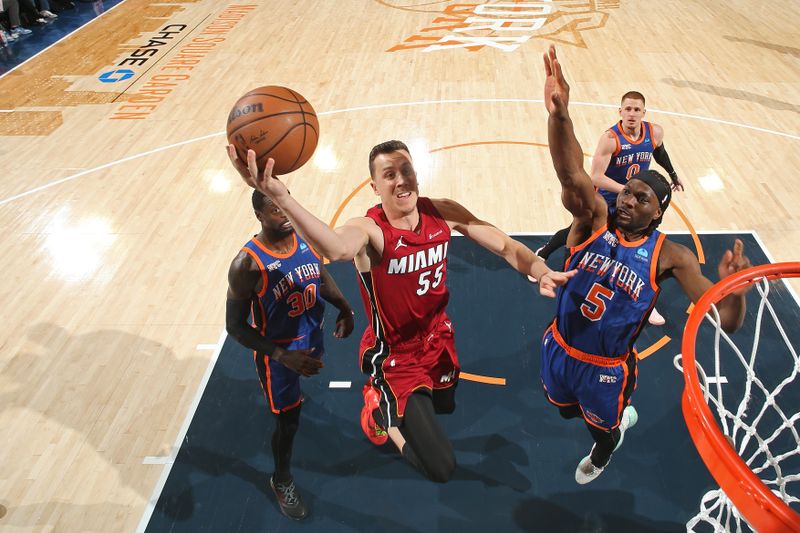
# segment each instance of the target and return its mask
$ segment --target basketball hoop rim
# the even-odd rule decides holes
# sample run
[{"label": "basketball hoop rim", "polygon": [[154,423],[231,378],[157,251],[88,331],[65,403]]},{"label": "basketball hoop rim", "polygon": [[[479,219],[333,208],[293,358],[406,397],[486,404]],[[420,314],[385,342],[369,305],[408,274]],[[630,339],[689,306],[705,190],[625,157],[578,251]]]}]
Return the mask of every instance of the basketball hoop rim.
[{"label": "basketball hoop rim", "polygon": [[686,323],[682,340],[682,364],[685,383],[682,399],[683,414],[692,439],[701,457],[715,480],[749,523],[759,532],[800,531],[800,516],[770,490],[743,461],[724,436],[703,395],[695,363],[695,349],[696,335],[705,315],[712,305],[737,289],[765,278],[769,280],[788,277],[800,277],[800,262],[787,262],[751,267],[726,277],[711,287],[694,306]]}]

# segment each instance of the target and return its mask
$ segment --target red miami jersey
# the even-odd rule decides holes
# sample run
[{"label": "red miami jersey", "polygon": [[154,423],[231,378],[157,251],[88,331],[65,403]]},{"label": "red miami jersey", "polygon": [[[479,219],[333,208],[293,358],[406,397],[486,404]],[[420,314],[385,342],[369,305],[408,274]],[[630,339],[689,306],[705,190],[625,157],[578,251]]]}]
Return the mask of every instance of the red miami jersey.
[{"label": "red miami jersey", "polygon": [[376,338],[394,346],[423,337],[443,319],[449,296],[446,285],[447,255],[451,233],[448,225],[429,198],[419,197],[417,203],[420,219],[417,230],[406,230],[393,227],[389,222],[380,204],[369,209],[366,216],[373,219],[383,232],[384,248],[379,263],[373,264],[370,272],[359,272],[362,299],[370,322],[362,338],[362,346],[374,344]]}]

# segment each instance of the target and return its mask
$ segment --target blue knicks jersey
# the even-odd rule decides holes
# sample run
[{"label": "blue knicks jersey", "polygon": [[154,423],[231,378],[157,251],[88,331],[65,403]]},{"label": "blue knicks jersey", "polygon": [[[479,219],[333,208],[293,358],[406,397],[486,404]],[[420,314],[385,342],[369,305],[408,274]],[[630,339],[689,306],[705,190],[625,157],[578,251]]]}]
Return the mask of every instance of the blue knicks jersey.
[{"label": "blue knicks jersey", "polygon": [[634,242],[625,241],[618,231],[612,233],[605,224],[582,244],[572,248],[564,270],[578,269],[578,273],[558,291],[556,325],[559,344],[565,343],[577,356],[598,356],[606,358],[625,357],[631,350],[645,320],[654,305],[660,290],[656,284],[658,258],[665,236],[656,230],[651,235]]},{"label": "blue knicks jersey", "polygon": [[312,355],[316,357],[321,356],[324,349],[322,327],[324,304],[320,296],[320,259],[314,250],[301,238],[295,232],[293,248],[285,255],[269,250],[254,237],[242,248],[258,265],[262,278],[262,289],[251,303],[252,325],[271,341],[287,349],[317,348]]},{"label": "blue knicks jersey", "polygon": [[[648,170],[652,157],[652,152],[656,147],[652,132],[652,127],[649,122],[641,121],[642,135],[638,140],[631,139],[625,134],[619,122],[607,130],[615,135],[616,146],[605,172],[606,176],[623,185],[634,175],[642,171]],[[602,189],[598,189],[609,206],[615,207],[617,193]]]}]

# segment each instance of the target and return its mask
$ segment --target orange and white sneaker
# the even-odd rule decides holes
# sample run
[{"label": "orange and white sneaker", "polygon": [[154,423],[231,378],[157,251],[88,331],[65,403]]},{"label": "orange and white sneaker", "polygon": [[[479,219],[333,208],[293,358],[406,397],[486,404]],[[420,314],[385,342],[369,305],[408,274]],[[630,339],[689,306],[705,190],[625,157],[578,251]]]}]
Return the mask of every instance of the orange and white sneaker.
[{"label": "orange and white sneaker", "polygon": [[382,445],[386,443],[388,439],[388,434],[386,430],[376,422],[373,416],[373,411],[379,407],[380,396],[377,390],[371,386],[371,382],[367,382],[362,389],[362,393],[364,400],[364,405],[362,408],[360,420],[362,430],[370,441],[376,445]]}]

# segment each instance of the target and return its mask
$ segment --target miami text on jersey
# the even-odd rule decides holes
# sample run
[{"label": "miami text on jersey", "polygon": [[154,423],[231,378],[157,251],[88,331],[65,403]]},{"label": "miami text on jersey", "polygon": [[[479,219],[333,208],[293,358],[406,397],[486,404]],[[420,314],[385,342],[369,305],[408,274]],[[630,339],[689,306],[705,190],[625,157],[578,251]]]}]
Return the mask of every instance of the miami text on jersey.
[{"label": "miami text on jersey", "polygon": [[411,273],[421,269],[436,265],[446,259],[447,253],[448,241],[426,249],[420,250],[398,258],[391,258],[388,267],[387,274],[400,274]]}]

